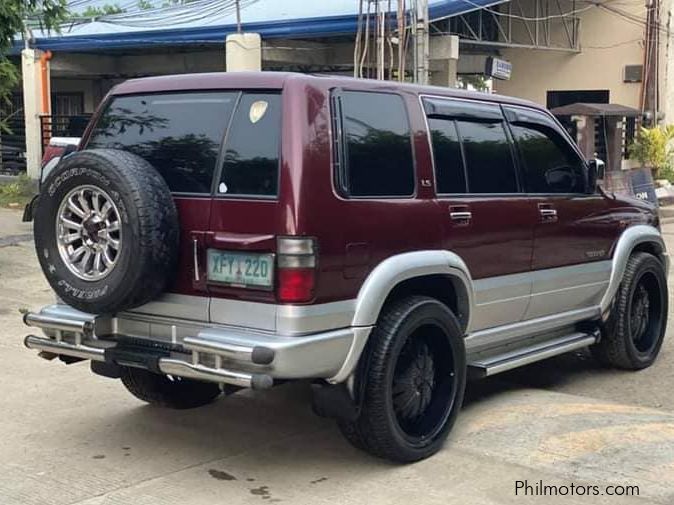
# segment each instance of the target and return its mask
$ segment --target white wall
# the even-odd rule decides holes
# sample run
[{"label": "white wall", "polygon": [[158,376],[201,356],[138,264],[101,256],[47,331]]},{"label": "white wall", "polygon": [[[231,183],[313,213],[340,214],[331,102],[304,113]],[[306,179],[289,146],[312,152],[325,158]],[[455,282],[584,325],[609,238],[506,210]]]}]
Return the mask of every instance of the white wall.
[{"label": "white wall", "polygon": [[[502,51],[503,57],[513,63],[513,72],[511,81],[496,81],[495,92],[528,99],[545,105],[547,90],[593,90],[610,89],[610,102],[639,108],[640,83],[623,83],[624,65],[643,64],[642,40],[644,35],[642,27],[597,7],[593,7],[581,13],[580,36],[581,52],[576,54],[563,52],[526,49],[506,49]],[[645,18],[644,2],[640,0],[627,0],[619,3],[620,8]],[[563,25],[557,23],[554,27],[556,40],[562,36]],[[570,10],[571,3],[565,0],[561,5],[564,11]],[[578,8],[588,7],[581,3]]]}]

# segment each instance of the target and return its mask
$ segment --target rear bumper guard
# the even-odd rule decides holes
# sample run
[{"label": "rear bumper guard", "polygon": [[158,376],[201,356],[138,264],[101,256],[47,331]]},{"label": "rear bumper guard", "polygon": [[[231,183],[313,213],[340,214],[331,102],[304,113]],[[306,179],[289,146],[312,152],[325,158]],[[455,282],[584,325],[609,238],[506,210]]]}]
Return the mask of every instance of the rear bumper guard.
[{"label": "rear bumper guard", "polygon": [[[198,364],[194,364],[183,360],[166,357],[158,358],[157,367],[163,374],[211,382],[225,383],[241,387],[257,389],[267,389],[273,385],[273,378],[266,374],[237,372],[220,368],[213,368]],[[27,348],[41,351],[95,361],[106,362],[106,349],[94,347],[82,344],[76,345],[65,342],[59,342],[48,337],[41,337],[33,335],[28,335],[24,342]],[[129,363],[120,363],[122,365],[132,365]]]},{"label": "rear bumper guard", "polygon": [[[348,328],[303,336],[290,337],[270,334],[252,333],[217,327],[204,327],[194,336],[188,336],[169,345],[170,351],[156,353],[151,349],[154,344],[167,346],[167,343],[144,336],[133,336],[134,340],[148,344],[145,350],[136,346],[129,354],[124,343],[125,336],[109,332],[117,326],[113,318],[82,313],[64,305],[48,306],[38,313],[28,313],[23,317],[26,325],[43,329],[45,336],[28,335],[25,340],[26,347],[50,354],[126,366],[134,366],[173,376],[256,389],[270,388],[276,379],[322,378],[334,383],[346,380],[353,369],[371,328]],[[103,338],[98,338],[97,328],[101,330]]]}]

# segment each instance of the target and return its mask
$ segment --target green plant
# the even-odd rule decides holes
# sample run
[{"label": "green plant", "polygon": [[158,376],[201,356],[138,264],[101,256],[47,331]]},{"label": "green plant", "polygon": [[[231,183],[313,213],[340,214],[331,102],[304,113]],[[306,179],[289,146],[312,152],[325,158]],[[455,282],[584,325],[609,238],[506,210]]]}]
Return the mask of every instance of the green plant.
[{"label": "green plant", "polygon": [[652,169],[654,178],[666,178],[670,180],[674,175],[673,163],[674,161],[674,150],[672,147],[672,141],[674,141],[674,125],[659,125],[652,128],[641,127],[638,135],[635,141],[630,145],[629,150],[630,155],[634,158],[644,167],[648,167]]},{"label": "green plant", "polygon": [[33,196],[36,192],[35,182],[28,178],[26,174],[22,174],[16,178],[16,180],[2,184],[0,184],[0,206],[5,206],[11,204],[17,204],[21,205],[27,203]]},{"label": "green plant", "polygon": [[[64,19],[67,13],[66,0],[0,0],[0,110],[8,104],[12,93],[16,88],[19,81],[19,72],[15,64],[10,61],[7,55],[14,42],[15,36],[23,34],[28,27],[38,27],[42,29],[58,31],[60,22]],[[0,130],[6,130],[3,117],[0,117]]]},{"label": "green plant", "polygon": [[89,6],[80,14],[74,14],[73,17],[76,18],[81,18],[94,19],[106,16],[124,13],[126,11],[118,5],[114,4],[104,4],[106,5],[95,7]]}]

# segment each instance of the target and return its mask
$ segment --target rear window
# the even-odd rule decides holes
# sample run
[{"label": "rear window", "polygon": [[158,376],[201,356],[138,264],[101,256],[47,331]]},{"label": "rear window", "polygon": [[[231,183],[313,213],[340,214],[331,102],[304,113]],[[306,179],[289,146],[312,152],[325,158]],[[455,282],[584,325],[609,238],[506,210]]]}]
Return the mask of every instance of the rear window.
[{"label": "rear window", "polygon": [[343,163],[339,170],[338,180],[342,193],[351,197],[397,197],[413,195],[415,188],[414,163],[412,149],[410,128],[404,102],[400,96],[393,94],[369,92],[349,92],[338,94],[343,132],[344,152]]},{"label": "rear window", "polygon": [[244,93],[236,110],[226,141],[226,147],[221,176],[217,192],[219,195],[272,197],[277,195],[281,123],[281,95],[266,93]]},{"label": "rear window", "polygon": [[183,193],[210,193],[215,169],[223,137],[240,92],[208,92],[204,93],[182,93],[124,96],[114,98],[103,113],[91,135],[87,148],[109,148],[129,151],[147,160],[163,176],[172,192]]}]

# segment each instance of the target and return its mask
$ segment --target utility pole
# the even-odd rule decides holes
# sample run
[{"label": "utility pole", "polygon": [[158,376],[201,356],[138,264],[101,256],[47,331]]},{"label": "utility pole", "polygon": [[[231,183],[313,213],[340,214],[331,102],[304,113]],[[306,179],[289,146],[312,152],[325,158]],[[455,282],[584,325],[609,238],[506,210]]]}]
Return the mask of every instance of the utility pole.
[{"label": "utility pole", "polygon": [[641,94],[641,111],[646,115],[647,121],[654,125],[658,122],[659,110],[659,46],[660,6],[659,0],[646,0],[646,8],[647,12],[645,33],[643,78]]},{"label": "utility pole", "polygon": [[430,55],[429,44],[429,15],[428,0],[416,0],[415,19],[415,80],[418,84],[425,85],[429,84],[429,59]]},{"label": "utility pole", "polygon": [[235,6],[236,12],[237,33],[240,34],[242,33],[241,19],[240,4],[240,0],[236,0]]},{"label": "utility pole", "polygon": [[402,82],[405,78],[405,66],[407,33],[405,0],[398,0],[397,11],[398,44],[398,65],[397,63],[398,80]]}]

